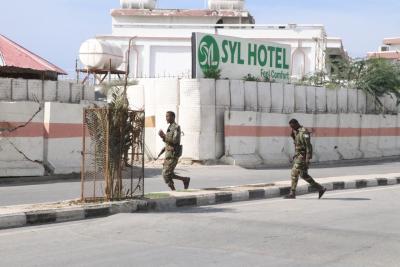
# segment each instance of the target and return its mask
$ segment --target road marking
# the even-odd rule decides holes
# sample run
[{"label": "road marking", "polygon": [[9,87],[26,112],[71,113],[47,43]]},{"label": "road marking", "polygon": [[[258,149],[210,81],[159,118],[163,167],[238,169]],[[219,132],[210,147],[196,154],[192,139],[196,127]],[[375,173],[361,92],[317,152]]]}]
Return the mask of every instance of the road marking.
[{"label": "road marking", "polygon": [[[390,186],[392,185],[387,185],[389,186],[383,186],[378,188],[370,189],[361,189],[363,190],[357,189],[359,190],[355,189],[345,190],[341,192],[333,193],[328,193],[333,191],[331,191],[327,192],[329,196],[341,195],[351,193],[357,193],[370,192],[377,191],[390,190],[395,189],[400,187],[400,186],[396,185]],[[300,197],[306,199],[310,199],[313,197]]]},{"label": "road marking", "polygon": [[[53,230],[60,228],[75,226],[86,224],[89,220],[83,220],[75,222],[68,222],[60,223],[49,225],[35,226],[31,226],[22,230],[21,228],[9,229],[1,230],[6,232],[0,232],[0,237],[16,235],[28,233],[36,233],[44,231]],[[264,199],[262,200],[242,202],[227,204],[222,204],[218,205],[197,207],[198,208],[204,208],[211,209],[219,207],[228,208],[234,208],[248,206],[263,205],[284,202],[290,202],[296,200],[274,199]],[[400,187],[399,185],[393,185],[391,186],[383,186],[378,188],[364,189],[356,189],[346,190],[339,192],[331,193],[335,191],[330,191],[326,193],[326,196],[332,196],[348,194],[357,194],[361,193],[378,191],[389,190],[398,190]],[[316,201],[315,195],[311,196],[302,196],[298,199],[313,199],[314,197]],[[97,219],[102,219],[101,217]]]},{"label": "road marking", "polygon": [[3,233],[0,232],[0,237],[9,236],[20,234],[31,233],[36,233],[49,230],[60,228],[67,226],[75,226],[80,225],[85,222],[87,222],[87,220],[84,221],[82,220],[83,221],[73,222],[57,223],[57,224],[37,226],[26,226],[29,228],[21,230],[23,228],[5,229],[1,231],[8,231]]},{"label": "road marking", "polygon": [[[263,205],[276,203],[294,201],[292,200],[281,199],[275,200],[271,200],[265,199],[263,200],[253,201],[249,201],[245,203],[235,203],[219,205],[219,207],[230,208],[249,206],[256,205]],[[334,191],[328,191],[325,196],[333,196],[347,194],[353,193],[351,194],[357,194],[367,192],[369,192],[387,190],[398,189],[400,186],[396,185],[392,185],[394,186],[386,186],[378,188],[370,189],[364,189],[362,190],[358,189],[345,190],[342,192],[334,193],[330,193]],[[306,197],[304,196],[300,196],[299,199],[311,199],[315,198],[316,200],[319,200],[315,197],[316,193],[315,194],[315,195],[311,197],[311,196]],[[214,208],[211,206],[207,207],[210,208]]]}]

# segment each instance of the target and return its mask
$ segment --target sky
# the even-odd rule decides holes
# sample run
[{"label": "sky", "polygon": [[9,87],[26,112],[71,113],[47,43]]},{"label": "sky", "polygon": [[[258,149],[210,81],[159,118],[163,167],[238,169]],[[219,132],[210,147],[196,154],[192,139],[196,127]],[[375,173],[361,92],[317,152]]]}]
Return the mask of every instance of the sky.
[{"label": "sky", "polygon": [[[81,42],[98,35],[111,33],[111,21],[110,10],[119,7],[119,0],[24,0],[12,1],[0,0],[0,33],[6,36],[32,51],[36,53],[70,73],[74,72],[76,60]],[[400,1],[396,0],[282,0],[278,1],[264,0],[246,0],[246,7],[253,14],[258,24],[285,24],[289,23],[324,24],[329,37],[342,37],[346,49],[352,57],[364,57],[367,52],[374,51],[382,44],[383,38],[400,36]],[[161,8],[205,8],[205,0],[159,0],[157,5]]]}]

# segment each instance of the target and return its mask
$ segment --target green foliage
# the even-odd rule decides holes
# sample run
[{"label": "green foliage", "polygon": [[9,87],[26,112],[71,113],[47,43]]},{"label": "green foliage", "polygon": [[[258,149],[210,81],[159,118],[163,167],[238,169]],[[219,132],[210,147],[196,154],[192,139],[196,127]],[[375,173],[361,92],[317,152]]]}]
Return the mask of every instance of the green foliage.
[{"label": "green foliage", "polygon": [[263,77],[261,81],[265,82],[269,82],[270,83],[275,82],[275,80],[271,79],[268,77]]},{"label": "green foliage", "polygon": [[316,72],[314,74],[302,77],[302,79],[296,84],[300,85],[319,86],[326,86],[328,83],[328,77],[327,73],[323,72]]},{"label": "green foliage", "polygon": [[395,94],[398,98],[398,104],[400,104],[400,64],[383,59],[368,59],[364,60],[351,60],[347,61],[341,60],[337,60],[332,63],[331,61],[332,71],[329,73],[323,72],[319,72],[309,76],[304,77],[297,83],[301,85],[320,86],[324,86],[328,88],[338,88],[343,87],[360,89],[375,97],[377,104],[382,107],[382,104],[379,98],[385,95]]},{"label": "green foliage", "polygon": [[[124,88],[125,84],[123,82],[119,81],[112,81],[108,83],[102,83],[100,92],[105,96],[109,96],[109,94],[112,94],[115,90],[120,88]],[[137,81],[133,80],[135,81],[131,81],[127,82],[127,87],[137,85]]]},{"label": "green foliage", "polygon": [[205,78],[210,79],[220,79],[221,75],[221,70],[217,68],[209,68],[203,71]]},{"label": "green foliage", "polygon": [[111,100],[106,108],[91,109],[86,115],[86,121],[91,139],[95,144],[95,160],[98,166],[102,166],[105,177],[105,195],[107,199],[121,199],[132,193],[128,191],[123,191],[122,174],[122,170],[129,165],[129,152],[138,141],[141,136],[144,125],[144,113],[138,112],[131,112],[129,109],[129,103],[124,90],[124,86],[116,83],[112,89]]},{"label": "green foliage", "polygon": [[360,67],[358,72],[355,86],[375,96],[380,104],[381,104],[378,98],[383,96],[386,94],[394,94],[398,99],[398,105],[400,102],[400,65],[386,60],[378,59],[371,59],[366,62],[364,66]]},{"label": "green foliage", "polygon": [[256,77],[250,74],[246,75],[243,79],[246,81],[258,81],[260,80]]},{"label": "green foliage", "polygon": [[108,166],[109,174],[109,183],[106,189],[110,191],[105,194],[109,194],[113,197],[121,198],[122,182],[120,170],[123,163],[124,156],[127,155],[130,147],[130,124],[128,123],[129,115],[128,117],[129,104],[126,98],[121,94],[119,88],[112,93],[112,100],[109,104],[108,108],[109,134],[109,162]]}]

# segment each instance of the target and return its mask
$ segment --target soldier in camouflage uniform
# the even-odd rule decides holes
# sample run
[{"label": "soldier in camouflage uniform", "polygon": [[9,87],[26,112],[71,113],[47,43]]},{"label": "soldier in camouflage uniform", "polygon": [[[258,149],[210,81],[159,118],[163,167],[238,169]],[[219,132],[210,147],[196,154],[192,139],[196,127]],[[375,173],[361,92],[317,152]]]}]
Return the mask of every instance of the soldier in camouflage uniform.
[{"label": "soldier in camouflage uniform", "polygon": [[309,131],[305,128],[301,126],[297,120],[293,119],[288,123],[292,129],[291,137],[294,139],[295,149],[294,164],[292,169],[291,178],[292,182],[290,194],[285,197],[287,199],[296,199],[296,190],[298,182],[299,176],[307,182],[316,189],[319,193],[319,198],[321,198],[327,189],[323,187],[312,178],[308,173],[309,165],[313,155],[313,149],[311,143],[311,139]]},{"label": "soldier in camouflage uniform", "polygon": [[166,134],[161,130],[159,131],[159,135],[165,143],[165,157],[162,174],[165,181],[171,190],[175,191],[174,180],[179,180],[183,182],[185,190],[189,188],[190,181],[190,177],[182,177],[175,174],[174,171],[182,154],[181,137],[181,130],[179,125],[175,121],[175,113],[169,110],[166,115],[166,121],[170,124]]}]

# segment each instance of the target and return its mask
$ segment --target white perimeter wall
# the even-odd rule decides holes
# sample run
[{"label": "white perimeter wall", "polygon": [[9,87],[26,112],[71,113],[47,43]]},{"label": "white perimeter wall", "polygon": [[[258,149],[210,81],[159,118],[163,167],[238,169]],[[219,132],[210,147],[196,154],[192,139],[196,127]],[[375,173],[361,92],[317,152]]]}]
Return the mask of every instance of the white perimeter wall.
[{"label": "white perimeter wall", "polygon": [[[307,127],[316,129],[313,144],[316,150],[315,160],[321,161],[399,155],[399,119],[395,114],[375,115],[376,108],[370,97],[358,90],[346,89],[335,90],[320,88],[256,82],[245,82],[241,80],[179,79],[140,79],[138,85],[129,87],[128,93],[131,107],[135,109],[146,109],[146,154],[148,158],[155,158],[164,145],[157,135],[159,129],[166,130],[165,112],[170,110],[176,112],[178,122],[183,130],[182,142],[184,146],[183,157],[192,160],[214,160],[233,155],[242,157],[241,161],[252,163],[286,163],[294,151],[287,137],[287,122],[292,116],[298,119]],[[10,135],[3,131],[0,135],[0,176],[25,176],[44,175],[44,163],[56,173],[80,172],[80,164],[82,111],[90,102],[75,104],[42,102],[43,110],[26,126]],[[6,129],[25,124],[38,109],[39,103],[22,101],[6,102],[2,101],[0,105],[0,129]],[[249,127],[250,131],[238,143],[225,133],[226,125]],[[396,100],[389,97],[382,98],[388,113],[397,114]],[[0,79],[0,91],[3,96],[9,95],[8,90],[1,90],[9,87],[13,80]],[[273,128],[259,136],[253,130],[262,125]],[[58,96],[50,89],[41,92],[56,99]],[[43,86],[46,88],[54,88],[55,84],[51,82]],[[28,82],[32,87],[39,86],[38,82]],[[21,88],[28,85],[23,82],[18,84]],[[257,139],[251,136],[252,130]],[[80,89],[71,87],[71,91]]]},{"label": "white perimeter wall", "polygon": [[270,165],[290,163],[294,155],[294,147],[293,140],[289,138],[290,130],[287,123],[291,118],[295,118],[311,132],[314,153],[313,162],[319,162],[349,159],[357,159],[386,156],[400,155],[400,116],[394,115],[374,115],[350,113],[346,114],[306,114],[302,113],[282,114],[242,111],[226,111],[225,116],[225,155],[224,160],[228,163],[251,167],[261,164]]},{"label": "white perimeter wall", "polygon": [[[21,102],[17,103],[0,102],[0,177],[17,176],[40,176],[44,174],[44,169],[41,163],[44,159],[43,147],[44,143],[44,132],[43,125],[44,111],[40,109],[40,104],[32,102]],[[21,125],[23,125],[30,120],[32,120],[28,125],[18,130],[9,133],[4,129],[14,129]],[[33,118],[31,117],[36,113],[38,114]]]},{"label": "white perimeter wall", "polygon": [[69,82],[67,81],[52,81],[32,80],[22,79],[0,78],[0,101],[56,101],[64,103],[78,103],[82,100],[95,101],[94,87]]},{"label": "white perimeter wall", "polygon": [[[270,119],[274,123],[287,123],[290,114],[296,113],[300,117],[307,114],[323,114],[327,117],[334,115],[343,114],[339,120],[341,127],[347,127],[352,126],[352,117],[367,113],[374,114],[379,112],[371,97],[366,95],[363,91],[352,89],[329,89],[321,87],[299,86],[287,84],[256,82],[246,82],[242,80],[183,79],[170,78],[164,79],[139,79],[139,85],[130,87],[128,91],[131,107],[135,109],[142,108],[146,110],[146,150],[149,158],[155,158],[164,145],[157,135],[160,129],[166,130],[165,112],[171,110],[177,113],[177,121],[181,126],[184,133],[182,140],[184,147],[183,158],[194,160],[211,160],[220,159],[226,152],[224,135],[225,111],[249,111],[267,113],[280,114],[285,118],[281,120]],[[395,97],[387,96],[380,100],[385,104],[387,114],[397,114],[398,110]],[[354,153],[359,156],[361,151],[347,151],[343,149],[342,153],[343,157],[349,157]],[[325,123],[323,117],[314,117],[312,123]],[[279,162],[282,160],[275,154],[265,156]],[[352,146],[351,141],[347,146]],[[333,155],[338,155],[335,151]]]},{"label": "white perimeter wall", "polygon": [[[74,104],[50,102],[41,103],[20,101],[22,102],[0,102],[0,177],[25,176],[41,176],[45,174],[45,165],[51,173],[60,174],[79,173],[81,168],[82,134],[83,108],[93,105],[88,101],[83,101],[79,104]],[[18,127],[18,129],[9,133],[6,129],[13,129]],[[101,105],[105,103],[95,103]],[[40,107],[41,111],[37,113]]]}]

